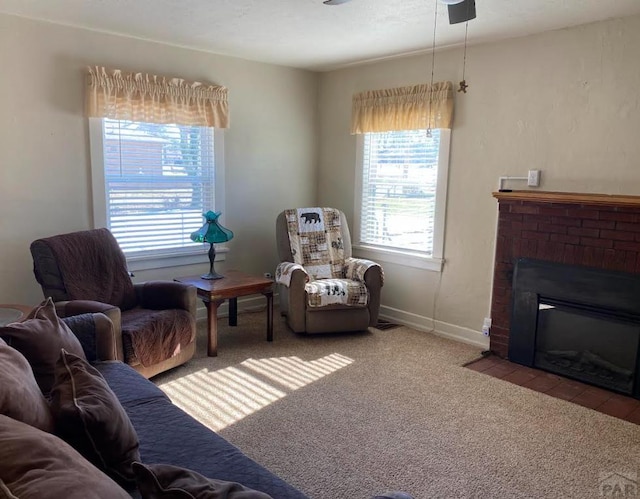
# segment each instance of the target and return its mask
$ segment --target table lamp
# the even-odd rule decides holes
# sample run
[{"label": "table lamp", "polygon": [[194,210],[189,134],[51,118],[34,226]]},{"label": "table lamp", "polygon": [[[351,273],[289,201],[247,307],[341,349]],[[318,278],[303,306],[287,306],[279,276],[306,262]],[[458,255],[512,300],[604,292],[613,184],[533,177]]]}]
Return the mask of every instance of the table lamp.
[{"label": "table lamp", "polygon": [[210,263],[209,273],[201,276],[202,279],[213,280],[223,278],[224,276],[215,272],[214,266],[215,256],[215,250],[214,243],[220,243],[228,241],[233,238],[233,232],[220,225],[217,221],[222,212],[209,211],[203,215],[207,221],[201,228],[190,235],[191,240],[195,242],[204,242],[210,244],[208,255]]}]

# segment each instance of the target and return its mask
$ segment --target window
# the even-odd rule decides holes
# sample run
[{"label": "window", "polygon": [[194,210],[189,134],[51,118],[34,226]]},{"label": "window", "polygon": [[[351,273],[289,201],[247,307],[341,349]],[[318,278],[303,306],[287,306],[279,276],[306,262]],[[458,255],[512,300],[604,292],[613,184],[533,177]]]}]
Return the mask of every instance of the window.
[{"label": "window", "polygon": [[[210,210],[224,211],[222,134],[219,130],[229,127],[229,114],[226,87],[176,78],[95,66],[88,68],[86,94],[86,114],[89,118],[94,216],[94,227],[109,227],[125,253],[131,270],[135,270],[198,263],[205,260],[203,249],[191,241],[189,235],[204,224],[202,214]],[[222,255],[227,248],[219,248]]]},{"label": "window", "polygon": [[449,129],[433,129],[430,138],[425,130],[409,130],[359,134],[359,171],[356,198],[356,236],[360,254],[365,257],[379,258],[435,270],[441,270],[443,251],[444,217],[450,134]]},{"label": "window", "polygon": [[[175,256],[198,255],[206,261],[202,247],[191,241],[190,234],[202,226],[204,222],[203,213],[209,210],[222,210],[222,177],[221,132],[210,127],[146,123],[142,122],[91,118],[92,171],[93,175],[95,225],[109,228],[130,261],[166,258],[173,258],[171,265],[193,263],[189,261],[175,262]],[[137,269],[150,268],[138,265]]]}]

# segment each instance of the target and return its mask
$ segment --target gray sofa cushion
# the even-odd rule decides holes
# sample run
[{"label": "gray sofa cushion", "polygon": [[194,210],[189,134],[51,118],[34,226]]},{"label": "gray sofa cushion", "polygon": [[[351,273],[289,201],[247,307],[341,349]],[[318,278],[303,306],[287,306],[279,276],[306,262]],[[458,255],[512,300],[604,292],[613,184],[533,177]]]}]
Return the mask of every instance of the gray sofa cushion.
[{"label": "gray sofa cushion", "polygon": [[108,363],[96,363],[95,367],[101,372],[120,401],[128,415],[139,437],[141,461],[146,464],[167,464],[188,469],[210,478],[240,483],[245,486],[268,494],[277,499],[305,499],[305,495],[251,459],[223,438],[200,423],[173,404],[162,391],[126,364],[114,362]]}]

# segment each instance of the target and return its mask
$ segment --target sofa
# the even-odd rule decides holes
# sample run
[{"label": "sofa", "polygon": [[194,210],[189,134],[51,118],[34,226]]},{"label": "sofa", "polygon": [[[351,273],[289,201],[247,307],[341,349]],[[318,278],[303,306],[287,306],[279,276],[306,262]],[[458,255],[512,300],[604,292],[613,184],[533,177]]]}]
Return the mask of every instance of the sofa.
[{"label": "sofa", "polygon": [[[238,482],[253,489],[262,491],[277,499],[303,499],[305,495],[248,457],[222,437],[207,428],[173,404],[161,390],[126,364],[116,361],[95,363],[98,370],[105,378],[123,406],[133,425],[139,438],[141,460],[145,463],[163,463],[189,469],[208,477],[234,482]],[[133,497],[139,497],[136,490],[130,492]]]},{"label": "sofa", "polygon": [[[175,406],[161,390],[130,366],[113,358],[117,349],[113,325],[103,313],[92,313],[61,319],[56,316],[54,303],[49,300],[29,314],[25,321],[0,328],[0,463],[0,497],[25,499],[31,497],[99,498],[106,497],[198,497],[304,499],[305,495],[245,455],[240,450]],[[109,455],[102,453],[101,460],[95,461],[78,442],[92,431],[91,420],[61,422],[62,406],[64,374],[76,368],[72,385],[73,404],[90,412],[114,395],[110,403],[119,407],[106,418],[108,424],[96,428],[91,446],[101,447],[100,439],[109,433],[109,427],[119,418],[123,426],[118,431],[135,443],[122,445],[118,453],[128,456],[138,471],[161,470],[172,484],[159,483],[153,475],[154,486],[163,486],[170,491],[178,485],[200,480],[196,490],[215,485],[218,495],[145,494],[138,473],[135,480],[119,480],[122,476],[114,474]],[[54,328],[61,337],[62,348],[59,354],[41,349]],[[79,374],[104,385],[85,390],[89,397],[83,399],[83,382]],[[80,352],[71,353],[77,340],[84,352],[85,361]],[[51,363],[55,361],[55,373],[51,379]],[[71,331],[76,338],[63,337]],[[29,483],[30,473],[35,479]]]}]

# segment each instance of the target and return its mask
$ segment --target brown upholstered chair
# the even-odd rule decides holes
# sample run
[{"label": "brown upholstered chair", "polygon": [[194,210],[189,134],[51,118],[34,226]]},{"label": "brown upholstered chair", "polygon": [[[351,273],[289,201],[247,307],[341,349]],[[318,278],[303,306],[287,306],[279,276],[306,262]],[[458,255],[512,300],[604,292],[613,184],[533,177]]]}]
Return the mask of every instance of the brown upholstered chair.
[{"label": "brown upholstered chair", "polygon": [[370,326],[375,326],[377,322],[384,276],[382,267],[376,263],[352,257],[350,233],[344,213],[333,208],[300,208],[282,211],[276,219],[276,237],[280,263],[276,271],[276,280],[278,287],[281,313],[286,316],[288,326],[296,333],[316,333],[366,330]]},{"label": "brown upholstered chair", "polygon": [[115,238],[108,229],[96,229],[65,234],[39,239],[33,242],[30,247],[34,265],[34,274],[46,297],[53,297],[59,317],[66,317],[91,312],[101,312],[111,319],[115,329],[117,359],[129,364],[147,378],[184,363],[192,357],[195,351],[196,311],[196,291],[194,287],[171,281],[150,281],[145,283],[133,284],[126,266],[126,259]]}]

